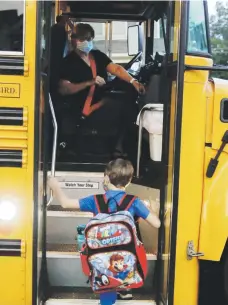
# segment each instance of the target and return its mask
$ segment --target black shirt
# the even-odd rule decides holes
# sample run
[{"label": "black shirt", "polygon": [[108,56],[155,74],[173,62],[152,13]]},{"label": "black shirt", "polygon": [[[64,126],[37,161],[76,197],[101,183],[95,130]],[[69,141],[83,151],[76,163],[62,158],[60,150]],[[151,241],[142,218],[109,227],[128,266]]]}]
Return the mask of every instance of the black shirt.
[{"label": "black shirt", "polygon": [[[62,61],[62,65],[60,73],[60,79],[69,81],[73,83],[79,83],[91,80],[93,79],[92,70],[85,62],[77,53],[73,51],[66,56]],[[91,52],[93,56],[96,63],[97,76],[99,76],[107,80],[107,73],[106,68],[108,64],[112,62],[110,58],[99,50],[92,50]],[[89,87],[73,95],[65,96],[64,95],[63,100],[71,104],[72,108],[76,110],[81,114],[82,110],[88,94],[90,88]],[[92,103],[98,102],[102,97],[102,87],[96,87]]]}]

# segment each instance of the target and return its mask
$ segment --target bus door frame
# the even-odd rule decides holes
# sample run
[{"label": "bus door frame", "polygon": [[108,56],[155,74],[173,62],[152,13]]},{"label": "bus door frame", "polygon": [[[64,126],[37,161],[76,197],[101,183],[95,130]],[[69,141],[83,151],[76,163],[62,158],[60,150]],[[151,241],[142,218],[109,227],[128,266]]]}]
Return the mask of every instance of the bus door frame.
[{"label": "bus door frame", "polygon": [[[170,95],[165,102],[164,111],[163,139],[162,148],[162,159],[165,169],[165,174],[163,186],[160,197],[160,211],[161,227],[159,231],[158,244],[158,257],[156,270],[157,274],[156,300],[157,304],[164,304],[174,305],[174,291],[175,279],[176,257],[176,237],[177,231],[178,209],[179,178],[180,166],[181,139],[182,109],[184,83],[185,61],[186,46],[187,36],[187,11],[188,7],[186,1],[169,1],[167,26],[168,54],[166,62],[168,77],[172,84],[176,83],[176,95],[173,91],[173,85],[170,89]],[[170,61],[170,42],[171,18],[174,18],[174,53]],[[167,215],[170,211],[170,220],[169,237],[167,241],[164,240],[165,232],[165,224]],[[168,260],[167,269],[167,277],[164,278],[165,244],[168,242],[169,252],[167,256]],[[165,296],[163,290],[164,280],[166,281],[167,289]],[[171,200],[169,203],[168,192],[169,186],[171,189]],[[173,128],[173,139],[171,136],[170,129]],[[173,112],[171,102],[175,104]],[[171,99],[173,94],[175,94],[175,98]],[[173,11],[174,17],[171,16]],[[171,186],[169,181],[172,181]]]},{"label": "bus door frame", "polygon": [[[39,227],[38,218],[34,225],[34,229],[36,233],[37,244],[34,243],[34,257],[37,261],[33,260],[33,293],[32,300],[34,305],[47,300],[49,292],[49,285],[46,255],[46,216],[48,196],[46,188],[47,187],[48,159],[49,132],[49,122],[51,118],[49,100],[49,72],[50,44],[51,24],[52,4],[50,1],[46,1],[37,1],[37,26],[36,43],[37,47],[36,54],[36,86],[40,88],[36,103],[37,107],[36,111],[37,115],[42,117],[35,120],[39,121],[40,119],[39,126],[41,137],[36,137],[35,141],[41,150],[41,156],[37,158],[41,164],[41,170],[43,175],[42,188],[43,189],[42,198],[37,200],[43,201],[37,206],[42,206],[41,211],[42,217],[41,215],[42,220]],[[44,34],[46,48],[44,54],[42,51],[42,34]],[[42,23],[42,17],[45,17],[45,23],[46,27],[44,30],[44,26]],[[41,258],[37,258],[38,250],[41,254]],[[44,60],[44,66],[42,66],[42,60]],[[38,264],[38,260],[40,260],[40,264]],[[41,144],[39,142],[41,138]],[[40,240],[40,245],[38,242]]]}]

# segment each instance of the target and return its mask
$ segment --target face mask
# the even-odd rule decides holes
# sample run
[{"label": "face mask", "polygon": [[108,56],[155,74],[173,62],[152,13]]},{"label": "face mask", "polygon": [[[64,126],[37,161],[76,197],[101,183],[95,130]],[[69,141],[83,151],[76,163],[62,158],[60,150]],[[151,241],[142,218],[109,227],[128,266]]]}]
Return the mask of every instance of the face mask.
[{"label": "face mask", "polygon": [[77,41],[77,49],[87,54],[93,49],[93,42],[91,41],[82,41],[84,42]]}]

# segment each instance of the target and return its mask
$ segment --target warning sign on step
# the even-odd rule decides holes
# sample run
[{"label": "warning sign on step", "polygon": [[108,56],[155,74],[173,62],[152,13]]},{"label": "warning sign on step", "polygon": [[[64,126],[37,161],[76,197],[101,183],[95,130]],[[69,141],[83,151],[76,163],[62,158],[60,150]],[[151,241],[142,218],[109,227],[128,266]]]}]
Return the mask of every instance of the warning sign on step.
[{"label": "warning sign on step", "polygon": [[97,182],[84,182],[86,181],[81,182],[69,181],[70,182],[64,181],[66,182],[60,182],[60,187],[64,189],[99,189],[99,183]]}]

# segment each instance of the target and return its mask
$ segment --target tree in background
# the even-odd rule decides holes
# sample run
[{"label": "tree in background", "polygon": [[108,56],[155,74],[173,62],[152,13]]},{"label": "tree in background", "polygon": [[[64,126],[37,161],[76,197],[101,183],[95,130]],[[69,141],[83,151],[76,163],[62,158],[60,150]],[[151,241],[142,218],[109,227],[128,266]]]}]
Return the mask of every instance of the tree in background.
[{"label": "tree in background", "polygon": [[[228,65],[228,2],[225,3],[217,0],[216,4],[215,8],[216,8],[215,14],[210,17],[210,27],[211,43],[212,51],[214,62],[214,64],[221,65]],[[227,79],[228,79],[228,72],[217,72],[212,74],[214,75],[212,76]]]}]

